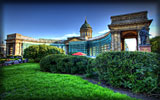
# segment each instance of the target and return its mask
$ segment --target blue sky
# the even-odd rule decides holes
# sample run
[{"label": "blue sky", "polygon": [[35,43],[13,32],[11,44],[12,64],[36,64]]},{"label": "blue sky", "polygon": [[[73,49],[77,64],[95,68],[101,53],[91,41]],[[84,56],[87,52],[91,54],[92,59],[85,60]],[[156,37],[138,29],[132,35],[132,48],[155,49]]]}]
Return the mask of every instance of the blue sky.
[{"label": "blue sky", "polygon": [[107,31],[109,31],[108,26],[111,22],[110,17],[111,16],[130,13],[148,10],[148,17],[149,19],[153,19],[153,21],[150,27],[150,35],[151,33],[154,37],[157,33],[157,4],[155,3],[144,3],[144,1],[142,5],[142,3],[108,3],[100,4],[102,3],[94,4],[95,3],[90,4],[86,3],[87,4],[79,3],[81,4],[76,3],[66,4],[34,4],[5,4],[3,8],[3,26],[5,38],[7,34],[18,33],[22,34],[22,35],[31,37],[36,38],[45,38],[50,39],[54,38],[59,39],[64,39],[69,36],[79,36],[80,32],[80,28],[83,23],[84,23],[85,17],[86,15],[88,23],[92,26],[93,32],[93,37],[96,36],[100,35]]}]

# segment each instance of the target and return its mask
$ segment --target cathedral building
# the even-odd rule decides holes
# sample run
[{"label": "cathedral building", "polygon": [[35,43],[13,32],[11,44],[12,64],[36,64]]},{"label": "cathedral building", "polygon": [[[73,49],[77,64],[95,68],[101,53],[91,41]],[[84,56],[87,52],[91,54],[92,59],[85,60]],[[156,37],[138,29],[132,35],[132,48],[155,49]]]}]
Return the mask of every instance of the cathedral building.
[{"label": "cathedral building", "polygon": [[[128,50],[128,49],[124,40],[130,38],[135,38],[137,41],[137,51],[141,50],[139,48],[140,41],[139,32],[141,29],[141,28],[145,26],[149,32],[149,27],[152,21],[147,18],[147,11],[141,11],[143,12],[139,12],[121,15],[113,16],[111,16],[111,24],[109,25],[108,26],[110,30],[110,31],[105,33],[102,35],[96,37],[92,37],[92,28],[88,23],[86,18],[84,23],[80,28],[80,36],[78,37],[71,37],[67,38],[67,40],[44,39],[36,39],[29,37],[21,35],[23,34],[16,33],[7,35],[6,44],[6,55],[21,55],[23,56],[25,48],[26,48],[32,45],[38,45],[43,44],[48,45],[55,46],[64,50],[66,54],[71,53],[77,52],[81,52],[86,54],[89,56],[96,56],[101,53],[113,50],[111,51],[119,51]],[[145,50],[149,50],[147,49],[145,48]]]}]

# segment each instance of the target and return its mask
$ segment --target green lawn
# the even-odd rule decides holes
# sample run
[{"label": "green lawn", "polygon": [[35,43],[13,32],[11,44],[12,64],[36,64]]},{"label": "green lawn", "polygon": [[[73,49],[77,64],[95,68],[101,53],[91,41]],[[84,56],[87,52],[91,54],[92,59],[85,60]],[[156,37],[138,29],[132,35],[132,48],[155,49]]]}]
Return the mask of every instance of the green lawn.
[{"label": "green lawn", "polygon": [[3,78],[1,75],[1,80],[3,87],[0,88],[1,95],[0,96],[2,100],[33,100],[37,99],[42,100],[137,100],[132,98],[131,98],[123,94],[118,93],[114,93],[112,90],[90,83],[87,81],[77,76],[65,74],[54,74],[45,72],[41,72],[40,69],[39,64],[35,63],[27,63],[23,64],[13,65],[7,67],[3,67],[2,71],[3,73]]}]

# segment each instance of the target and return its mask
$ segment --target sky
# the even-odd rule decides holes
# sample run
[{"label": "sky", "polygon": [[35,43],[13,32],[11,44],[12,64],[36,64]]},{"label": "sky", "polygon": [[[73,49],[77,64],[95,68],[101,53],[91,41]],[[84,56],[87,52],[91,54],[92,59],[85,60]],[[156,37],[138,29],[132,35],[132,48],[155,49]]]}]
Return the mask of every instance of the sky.
[{"label": "sky", "polygon": [[[157,6],[159,6],[155,3],[142,3],[144,4],[140,3],[97,3],[99,4],[91,3],[92,4],[85,3],[87,4],[83,3],[60,4],[28,4],[5,4],[3,7],[3,28],[5,39],[6,39],[7,34],[18,33],[23,34],[21,35],[32,37],[37,39],[41,38],[50,39],[66,39],[67,37],[78,36],[80,35],[80,28],[81,26],[84,22],[86,16],[88,22],[91,26],[93,31],[92,35],[93,37],[101,35],[109,31],[108,26],[108,25],[112,23],[110,17],[113,16],[117,15],[130,13],[142,11],[148,11],[148,17],[149,19],[153,19],[153,21],[150,27],[150,33],[153,38],[157,33],[158,35],[157,26]],[[134,49],[132,44],[133,44],[133,39],[126,43],[129,45],[127,46],[132,45],[129,49],[132,50]],[[134,45],[136,44],[135,42]]]}]

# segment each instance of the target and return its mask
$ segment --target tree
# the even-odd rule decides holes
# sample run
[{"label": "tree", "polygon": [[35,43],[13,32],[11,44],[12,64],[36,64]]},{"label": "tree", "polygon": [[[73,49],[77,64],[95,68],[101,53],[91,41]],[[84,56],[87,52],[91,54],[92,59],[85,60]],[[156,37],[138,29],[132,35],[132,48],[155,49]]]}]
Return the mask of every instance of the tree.
[{"label": "tree", "polygon": [[35,62],[39,62],[41,59],[47,55],[52,54],[64,54],[64,50],[56,47],[55,46],[41,45],[34,45],[30,46],[24,50],[24,56],[25,58],[34,59]]},{"label": "tree", "polygon": [[160,36],[157,36],[155,37],[151,39],[150,38],[151,48],[152,52],[155,52],[160,54]]}]

